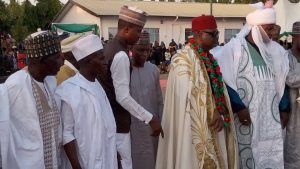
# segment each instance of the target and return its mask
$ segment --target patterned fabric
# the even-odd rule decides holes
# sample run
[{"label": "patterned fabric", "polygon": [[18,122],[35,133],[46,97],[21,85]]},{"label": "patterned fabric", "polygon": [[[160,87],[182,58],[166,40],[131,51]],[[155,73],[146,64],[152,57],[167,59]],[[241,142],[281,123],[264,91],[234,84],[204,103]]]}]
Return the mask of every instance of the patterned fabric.
[{"label": "patterned fabric", "polygon": [[119,15],[119,19],[123,20],[130,23],[140,26],[144,26],[146,22],[147,13],[138,9],[133,7],[123,6],[120,11]]},{"label": "patterned fabric", "polygon": [[141,34],[141,35],[137,43],[135,44],[146,45],[150,45],[150,40],[149,33],[148,32],[144,30]]},{"label": "patterned fabric", "polygon": [[27,57],[32,58],[44,57],[47,56],[58,53],[62,50],[61,49],[59,38],[57,34],[53,32],[49,31],[42,31],[44,32],[39,32],[29,35],[25,40],[25,46]]},{"label": "patterned fabric", "polygon": [[[265,63],[261,64],[263,61],[262,57],[254,57],[260,54],[254,50],[252,50],[249,43],[248,46],[244,46],[242,57],[238,68],[237,85],[237,91],[240,97],[248,108],[252,122],[251,126],[246,126],[241,124],[236,114],[235,115],[235,123],[237,131],[240,159],[240,168],[245,169],[264,169],[268,168],[273,169],[283,169],[283,141],[279,113],[279,102],[276,90],[274,76],[267,67]],[[260,61],[256,60],[260,58]]]},{"label": "patterned fabric", "polygon": [[[52,103],[53,109],[48,105],[48,101],[45,95],[42,90],[36,83],[32,78],[32,84],[33,94],[36,102],[36,106],[39,118],[40,126],[43,140],[44,158],[45,169],[53,169],[57,167],[58,163],[57,159],[60,159],[59,154],[60,156],[60,150],[59,148],[60,146],[58,142],[58,127],[60,124],[60,120],[58,108],[53,97],[51,93],[49,93],[52,100]],[[46,88],[50,89],[49,88],[45,82],[45,84]]]}]

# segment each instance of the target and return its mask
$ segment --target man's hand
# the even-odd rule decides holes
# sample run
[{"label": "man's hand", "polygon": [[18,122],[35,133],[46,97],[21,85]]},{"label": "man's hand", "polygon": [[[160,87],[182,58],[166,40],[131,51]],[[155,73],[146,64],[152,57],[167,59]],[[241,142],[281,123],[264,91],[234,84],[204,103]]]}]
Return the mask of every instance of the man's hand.
[{"label": "man's hand", "polygon": [[286,112],[280,112],[280,116],[282,129],[284,129],[286,126],[289,120],[289,114]]},{"label": "man's hand", "polygon": [[238,112],[237,113],[239,120],[243,125],[250,126],[251,122],[250,114],[247,108],[245,109],[244,109]]},{"label": "man's hand", "polygon": [[155,136],[156,137],[160,135],[160,133],[162,137],[164,137],[164,133],[159,120],[156,116],[153,115],[153,117],[151,121],[150,120],[149,124],[152,129],[152,133],[151,136]]},{"label": "man's hand", "polygon": [[212,129],[218,132],[219,132],[223,129],[224,123],[223,119],[219,113],[217,112],[215,112],[214,117],[211,123],[209,124]]}]

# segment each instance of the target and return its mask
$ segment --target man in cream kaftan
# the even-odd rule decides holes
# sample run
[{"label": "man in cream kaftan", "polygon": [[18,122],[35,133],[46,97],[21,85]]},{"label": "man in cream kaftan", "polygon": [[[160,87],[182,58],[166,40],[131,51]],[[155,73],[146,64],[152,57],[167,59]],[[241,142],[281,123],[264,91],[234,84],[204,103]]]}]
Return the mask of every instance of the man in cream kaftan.
[{"label": "man in cream kaftan", "polygon": [[[205,65],[200,60],[196,54],[196,51],[187,45],[183,50],[180,51],[173,57],[167,85],[162,122],[162,126],[165,132],[165,138],[160,138],[157,157],[156,169],[238,169],[237,156],[237,151],[235,135],[235,130],[233,120],[229,122],[229,127],[223,129],[219,132],[210,127],[216,115],[216,108],[212,93],[210,82]],[[202,23],[196,20],[202,20],[206,23],[210,22],[212,26],[202,24],[201,28],[196,28],[197,34],[203,30],[216,30],[215,19],[211,16],[201,16],[193,19],[193,29]],[[233,119],[228,97],[224,91],[225,96],[230,118]]]}]

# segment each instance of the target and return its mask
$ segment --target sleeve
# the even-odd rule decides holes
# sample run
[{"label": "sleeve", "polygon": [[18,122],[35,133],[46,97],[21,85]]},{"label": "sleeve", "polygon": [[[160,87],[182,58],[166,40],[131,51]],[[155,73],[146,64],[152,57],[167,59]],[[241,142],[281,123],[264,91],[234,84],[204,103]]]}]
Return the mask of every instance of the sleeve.
[{"label": "sleeve", "polygon": [[114,58],[110,69],[114,87],[115,89],[116,99],[118,103],[128,111],[132,115],[140,120],[145,122],[147,125],[151,120],[153,116],[153,115],[146,110],[141,106],[131,97],[130,92],[129,83],[130,85],[130,62],[128,56],[125,52],[121,51],[116,54]]},{"label": "sleeve", "polygon": [[281,112],[285,112],[289,113],[290,111],[290,103],[289,94],[289,90],[288,86],[286,86],[284,92],[284,93],[280,101],[279,106],[279,111]]},{"label": "sleeve", "polygon": [[157,99],[158,109],[159,113],[158,111],[159,119],[163,118],[162,117],[163,109],[164,104],[163,106],[163,97],[161,88],[160,83],[160,75],[158,69],[157,71],[157,67],[155,71],[156,75],[156,80],[155,78],[156,84],[156,89]]},{"label": "sleeve", "polygon": [[233,112],[236,113],[246,108],[246,107],[240,98],[238,94],[235,90],[230,87],[226,85],[230,99],[231,104]]},{"label": "sleeve", "polygon": [[75,122],[72,110],[70,106],[64,101],[62,101],[62,110],[63,128],[63,145],[64,145],[74,140],[75,140],[74,132],[74,128]]},{"label": "sleeve", "polygon": [[300,65],[298,62],[293,69],[292,67],[291,69],[291,65],[290,68],[290,69],[286,79],[286,84],[291,88],[299,88],[300,86]]}]

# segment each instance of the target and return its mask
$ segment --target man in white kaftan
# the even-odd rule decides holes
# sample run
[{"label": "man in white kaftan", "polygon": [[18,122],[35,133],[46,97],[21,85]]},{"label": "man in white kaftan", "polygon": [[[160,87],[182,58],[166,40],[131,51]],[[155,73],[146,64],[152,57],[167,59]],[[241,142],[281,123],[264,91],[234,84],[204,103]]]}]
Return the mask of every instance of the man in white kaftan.
[{"label": "man in white kaftan", "polygon": [[[65,81],[57,88],[56,93],[61,100],[63,123],[63,139],[65,150],[73,168],[80,167],[83,169],[117,169],[116,134],[116,126],[114,117],[108,100],[106,96],[105,92],[100,84],[96,79],[96,75],[101,68],[101,59],[103,60],[102,46],[100,38],[95,35],[90,35],[75,42],[72,48],[72,52],[79,64],[80,70],[75,76],[70,78]],[[67,147],[73,144],[75,149],[71,150]]]},{"label": "man in white kaftan", "polygon": [[7,104],[1,107],[1,122],[3,114],[9,125],[1,125],[0,131],[5,130],[5,134],[7,138],[1,138],[2,164],[3,169],[59,169],[61,163],[60,159],[61,137],[60,114],[53,95],[54,89],[56,86],[56,81],[54,76],[58,72],[59,68],[62,64],[62,60],[60,56],[60,47],[58,35],[47,31],[33,33],[25,41],[25,46],[29,63],[28,68],[27,67],[11,75],[1,87],[3,92],[0,100],[6,99]]},{"label": "man in white kaftan", "polygon": [[[222,52],[217,52],[222,54],[217,59],[221,67],[225,83],[229,86],[228,91],[229,91],[232,107],[235,112],[235,122],[239,148],[240,162],[240,168],[244,169],[253,168],[261,169],[270,168],[283,169],[283,148],[282,127],[280,123],[279,107],[279,103],[284,93],[286,76],[288,72],[288,63],[287,52],[277,43],[269,39],[272,32],[272,28],[276,22],[275,10],[269,5],[264,6],[261,2],[254,5],[260,8],[247,16],[247,24],[238,35],[227,44],[221,48]],[[235,103],[241,103],[240,105]]]}]

